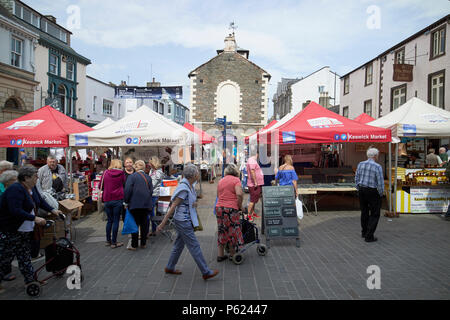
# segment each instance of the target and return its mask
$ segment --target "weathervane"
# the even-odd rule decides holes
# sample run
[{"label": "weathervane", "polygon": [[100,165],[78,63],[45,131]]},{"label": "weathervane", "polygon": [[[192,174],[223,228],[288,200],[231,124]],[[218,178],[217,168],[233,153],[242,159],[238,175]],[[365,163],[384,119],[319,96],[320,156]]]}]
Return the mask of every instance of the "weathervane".
[{"label": "weathervane", "polygon": [[234,22],[234,21],[230,23],[229,29],[232,29],[233,31],[233,36],[235,33],[235,29],[236,31],[237,27]]}]

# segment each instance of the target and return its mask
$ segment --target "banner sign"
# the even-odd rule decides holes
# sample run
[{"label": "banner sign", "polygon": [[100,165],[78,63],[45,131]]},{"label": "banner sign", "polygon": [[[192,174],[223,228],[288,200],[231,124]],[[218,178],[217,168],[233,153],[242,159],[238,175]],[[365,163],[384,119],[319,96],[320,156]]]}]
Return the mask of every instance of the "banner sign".
[{"label": "banner sign", "polygon": [[450,189],[446,188],[410,188],[411,206],[411,213],[441,213],[446,212],[449,204],[450,198]]},{"label": "banner sign", "polygon": [[144,99],[159,99],[163,98],[163,95],[167,95],[173,99],[182,99],[183,95],[182,94],[182,86],[173,86],[169,87],[115,87],[115,98],[122,99],[137,99],[135,98]]},{"label": "banner sign", "polygon": [[282,133],[283,143],[286,144],[295,144],[296,142],[296,140],[295,131],[283,131]]}]

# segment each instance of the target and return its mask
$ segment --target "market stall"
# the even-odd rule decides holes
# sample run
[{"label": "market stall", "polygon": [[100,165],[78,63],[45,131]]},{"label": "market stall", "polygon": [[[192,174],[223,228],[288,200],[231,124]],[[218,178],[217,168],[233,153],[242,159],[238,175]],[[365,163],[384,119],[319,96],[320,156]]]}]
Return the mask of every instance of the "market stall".
[{"label": "market stall", "polygon": [[450,183],[443,174],[444,170],[440,166],[430,167],[426,162],[428,149],[431,142],[438,146],[443,145],[443,140],[447,141],[450,136],[450,112],[443,110],[414,97],[398,108],[385,116],[369,123],[373,126],[390,129],[395,143],[395,159],[393,163],[393,177],[394,187],[393,191],[394,203],[392,210],[396,213],[413,213],[444,212],[447,208],[450,197]]},{"label": "market stall", "polygon": [[354,121],[361,123],[366,124],[370,122],[375,120],[374,118],[365,113],[362,113],[362,114],[355,118]]},{"label": "market stall", "polygon": [[[94,130],[93,129],[73,119],[58,111],[50,106],[46,106],[33,112],[27,114],[19,118],[0,124],[0,147],[15,148],[64,148],[66,156],[71,154],[69,144],[69,134]],[[61,164],[66,166],[66,171],[71,179],[72,177],[69,169],[70,161],[66,161],[64,157],[64,161],[60,161]],[[32,163],[37,167],[46,164],[45,161]],[[80,199],[79,194],[75,196],[75,201]],[[69,186],[72,192],[72,186]]]},{"label": "market stall", "polygon": [[[69,140],[70,145],[75,148],[112,148],[116,149],[116,156],[120,158],[130,157],[136,159],[141,159],[147,162],[153,156],[158,156],[163,164],[167,169],[166,173],[170,176],[173,172],[174,166],[191,162],[190,153],[190,146],[194,141],[195,133],[181,126],[150,109],[148,106],[142,106],[132,113],[121,119],[109,125],[97,130],[70,135]],[[96,179],[92,182],[94,200],[97,196],[102,169],[106,169],[105,165],[104,167],[98,169]]]},{"label": "market stall", "polygon": [[[338,145],[350,143],[389,143],[391,140],[391,134],[390,130],[371,126],[356,122],[345,117],[339,115],[313,102],[311,102],[307,107],[300,112],[294,115],[290,115],[287,120],[282,119],[272,127],[258,134],[256,138],[259,144],[272,145],[272,153],[275,157],[276,167],[278,167],[278,156],[281,152],[283,147],[291,147],[290,153],[295,155],[295,150],[304,148],[308,145],[314,145],[318,146],[318,150],[313,149],[311,152],[321,152],[320,145]],[[313,192],[299,188],[299,194],[309,194],[315,197],[318,192],[332,192],[336,190],[342,190],[345,183],[345,191],[355,191],[353,171],[350,178],[347,173],[342,170],[345,168],[319,168],[316,164],[316,168],[308,169],[311,175],[305,174],[307,168],[304,169],[303,178],[309,178],[310,182],[306,180],[298,182],[300,186],[320,183],[327,185],[322,188]],[[300,154],[300,157],[306,155]]]}]

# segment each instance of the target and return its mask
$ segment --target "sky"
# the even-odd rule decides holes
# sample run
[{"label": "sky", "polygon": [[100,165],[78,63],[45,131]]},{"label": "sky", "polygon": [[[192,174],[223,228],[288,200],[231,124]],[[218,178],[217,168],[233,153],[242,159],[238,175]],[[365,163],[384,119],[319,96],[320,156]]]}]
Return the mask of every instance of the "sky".
[{"label": "sky", "polygon": [[199,66],[216,56],[216,49],[224,49],[224,38],[231,32],[230,23],[234,21],[237,46],[250,51],[249,59],[271,75],[269,90],[269,118],[273,113],[272,99],[281,78],[302,78],[325,66],[341,76],[357,68],[393,46],[450,13],[450,0],[231,0],[127,0],[24,0],[25,3],[42,14],[56,16],[58,24],[72,31],[71,45],[78,53],[90,59],[92,64],[87,67],[87,74],[102,81],[118,84],[123,80],[130,85],[144,86],[153,78],[163,86],[183,86],[183,104],[190,107],[190,86],[188,74]]}]

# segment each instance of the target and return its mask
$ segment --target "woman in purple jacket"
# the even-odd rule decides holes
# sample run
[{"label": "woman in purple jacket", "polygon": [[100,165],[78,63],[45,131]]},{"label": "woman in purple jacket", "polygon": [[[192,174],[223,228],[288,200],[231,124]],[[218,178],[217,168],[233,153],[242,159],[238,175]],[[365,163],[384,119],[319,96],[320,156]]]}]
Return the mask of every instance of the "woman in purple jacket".
[{"label": "woman in purple jacket", "polygon": [[117,241],[117,236],[123,204],[124,194],[124,184],[126,179],[124,174],[121,160],[113,159],[109,168],[103,174],[101,183],[103,192],[102,199],[105,204],[105,211],[107,215],[106,236],[106,241],[105,245],[114,248],[123,246],[123,243]]}]

